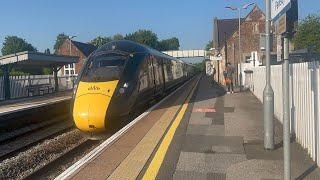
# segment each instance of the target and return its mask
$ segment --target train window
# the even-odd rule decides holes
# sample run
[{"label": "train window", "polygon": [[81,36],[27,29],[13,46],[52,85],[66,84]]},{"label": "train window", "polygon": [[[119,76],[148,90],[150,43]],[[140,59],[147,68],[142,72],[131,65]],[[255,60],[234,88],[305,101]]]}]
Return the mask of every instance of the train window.
[{"label": "train window", "polygon": [[90,58],[86,68],[81,78],[82,81],[99,82],[106,81],[119,80],[120,78],[121,73],[129,56],[125,54],[111,53],[105,53],[101,54],[101,53],[95,55]]}]

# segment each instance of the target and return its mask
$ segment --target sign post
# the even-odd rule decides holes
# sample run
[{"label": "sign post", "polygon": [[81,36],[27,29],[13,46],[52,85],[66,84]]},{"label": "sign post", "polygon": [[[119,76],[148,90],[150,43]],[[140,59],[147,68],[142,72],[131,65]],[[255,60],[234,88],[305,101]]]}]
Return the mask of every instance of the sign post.
[{"label": "sign post", "polygon": [[[284,159],[284,180],[291,180],[291,170],[290,161],[291,163],[290,154],[291,154],[290,149],[290,119],[289,88],[289,38],[293,33],[296,26],[296,23],[298,19],[298,5],[297,0],[272,0],[271,4],[272,12],[271,11],[273,22],[275,23],[276,31],[278,35],[277,42],[277,59],[278,61],[282,59],[281,54],[284,49],[283,55],[282,76],[283,98],[283,145],[284,151],[283,149]],[[282,36],[284,41],[282,49]]]}]

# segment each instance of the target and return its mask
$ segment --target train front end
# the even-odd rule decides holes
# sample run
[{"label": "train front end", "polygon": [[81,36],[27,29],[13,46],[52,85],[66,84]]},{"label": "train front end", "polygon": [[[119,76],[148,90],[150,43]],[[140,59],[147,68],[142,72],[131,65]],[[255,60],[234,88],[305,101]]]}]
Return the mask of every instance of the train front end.
[{"label": "train front end", "polygon": [[126,53],[116,52],[105,50],[100,50],[102,51],[97,51],[92,54],[84,66],[79,78],[74,94],[72,112],[72,117],[75,123],[76,127],[82,131],[87,132],[102,132],[106,130],[106,125],[109,121],[108,116],[108,109],[110,109],[112,97],[116,94],[117,87],[121,78],[121,75],[129,56]]}]

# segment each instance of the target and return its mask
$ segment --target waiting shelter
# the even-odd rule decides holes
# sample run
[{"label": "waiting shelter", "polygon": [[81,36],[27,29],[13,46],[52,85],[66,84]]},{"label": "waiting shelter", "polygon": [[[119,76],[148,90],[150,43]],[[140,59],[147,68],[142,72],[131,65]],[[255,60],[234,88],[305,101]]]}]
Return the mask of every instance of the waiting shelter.
[{"label": "waiting shelter", "polygon": [[10,89],[10,81],[9,74],[13,67],[14,68],[19,68],[23,69],[34,68],[52,68],[54,75],[55,88],[54,89],[56,93],[59,89],[58,80],[58,76],[57,74],[60,69],[65,65],[69,64],[76,63],[79,61],[79,57],[75,56],[67,56],[51,54],[35,52],[31,51],[23,51],[25,52],[21,52],[0,57],[0,67],[3,72],[4,76],[4,84],[5,100],[10,99],[11,94]]}]

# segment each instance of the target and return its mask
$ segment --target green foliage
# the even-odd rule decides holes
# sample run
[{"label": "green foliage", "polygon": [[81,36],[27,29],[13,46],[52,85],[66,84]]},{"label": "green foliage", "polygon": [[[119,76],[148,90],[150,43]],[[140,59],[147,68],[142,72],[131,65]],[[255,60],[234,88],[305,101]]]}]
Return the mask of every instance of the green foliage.
[{"label": "green foliage", "polygon": [[213,49],[213,41],[209,41],[206,46],[206,50],[209,51],[212,47]]},{"label": "green foliage", "polygon": [[26,75],[30,75],[30,73],[22,71],[21,69],[17,69],[14,68],[10,71],[9,75],[12,76],[19,76]]},{"label": "green foliage", "polygon": [[112,39],[115,40],[124,40],[124,37],[120,34],[115,34]]},{"label": "green foliage", "polygon": [[205,69],[205,62],[203,61],[204,62],[194,63],[192,64],[194,65],[199,69],[197,70],[201,71]]},{"label": "green foliage", "polygon": [[107,43],[112,41],[113,39],[110,37],[103,37],[99,36],[95,38],[90,41],[89,43],[97,47],[99,47]]},{"label": "green foliage", "polygon": [[59,49],[65,41],[67,38],[68,40],[68,36],[63,33],[61,33],[57,35],[56,41],[54,45],[54,48],[55,52],[58,52]]},{"label": "green foliage", "polygon": [[113,36],[107,37],[103,37],[99,36],[91,40],[89,43],[97,47],[100,47],[105,44],[115,40],[130,40],[150,47],[160,51],[174,50],[178,50],[180,46],[178,38],[174,37],[164,40],[158,41],[158,39],[157,35],[150,30],[138,30],[138,31],[128,34],[125,37],[120,34],[116,34]]},{"label": "green foliage", "polygon": [[157,35],[150,30],[141,30],[141,29],[133,33],[127,34],[125,37],[126,40],[130,40],[138,43],[143,44],[152,48],[157,49],[158,49],[158,39]]},{"label": "green foliage", "polygon": [[37,51],[37,49],[29,43],[27,42],[23,39],[16,36],[6,36],[4,42],[3,41],[3,46],[1,50],[3,56],[6,55],[12,54],[24,51]]},{"label": "green foliage", "polygon": [[46,49],[45,49],[44,53],[48,54],[52,54],[50,52],[50,49],[48,48]]},{"label": "green foliage", "polygon": [[295,47],[296,50],[305,48],[309,46],[316,46],[315,48],[311,49],[311,52],[320,52],[320,16],[318,15],[309,15],[304,19],[302,21],[299,25],[298,31],[295,35],[294,39],[293,40]]},{"label": "green foliage", "polygon": [[42,74],[45,75],[52,75],[53,73],[53,72],[52,68],[43,68],[42,70]]},{"label": "green foliage", "polygon": [[158,50],[163,51],[174,50],[178,50],[179,48],[180,47],[178,38],[174,37],[164,40],[161,40],[159,43],[159,45]]}]

